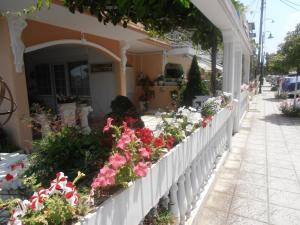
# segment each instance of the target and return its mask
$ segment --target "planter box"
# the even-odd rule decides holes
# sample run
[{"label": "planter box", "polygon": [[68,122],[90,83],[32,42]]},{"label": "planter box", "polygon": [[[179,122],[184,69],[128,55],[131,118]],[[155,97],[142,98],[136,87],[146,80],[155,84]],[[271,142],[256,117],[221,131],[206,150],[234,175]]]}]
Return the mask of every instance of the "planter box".
[{"label": "planter box", "polygon": [[138,225],[148,213],[150,209],[156,206],[162,197],[169,193],[170,189],[173,184],[178,182],[179,177],[183,175],[207,145],[211,143],[219,134],[220,129],[226,128],[226,123],[230,118],[232,112],[228,109],[222,109],[215,117],[211,124],[205,128],[200,128],[176,146],[154,165],[150,169],[146,177],[137,180],[131,183],[129,187],[115,194],[98,207],[95,212],[88,215],[76,224],[79,225],[134,225]]}]

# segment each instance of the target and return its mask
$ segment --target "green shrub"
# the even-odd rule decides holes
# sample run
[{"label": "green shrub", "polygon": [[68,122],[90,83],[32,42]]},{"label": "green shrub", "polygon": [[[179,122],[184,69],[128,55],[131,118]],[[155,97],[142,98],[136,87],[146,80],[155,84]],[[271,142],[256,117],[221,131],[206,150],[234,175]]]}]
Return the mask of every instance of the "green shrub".
[{"label": "green shrub", "polygon": [[38,183],[46,186],[52,178],[53,180],[53,174],[62,171],[68,176],[70,180],[74,179],[77,175],[77,170],[87,174],[85,180],[93,179],[92,178],[101,165],[108,157],[110,149],[100,145],[99,136],[93,133],[89,134],[84,134],[80,128],[76,127],[66,127],[55,133],[51,133],[46,137],[41,140],[34,142],[34,146],[35,152],[30,155],[29,160],[30,164],[25,174],[28,176],[34,175]]},{"label": "green shrub", "polygon": [[280,104],[279,108],[284,115],[291,117],[300,117],[300,109],[299,104],[298,106],[297,104],[295,108],[293,104],[288,102],[289,101],[285,101]]},{"label": "green shrub", "polygon": [[72,224],[71,221],[75,214],[75,207],[71,206],[62,196],[56,195],[57,196],[52,196],[52,197],[45,200],[45,208],[40,211],[35,211],[31,210],[22,218],[22,222],[27,225],[61,225]]},{"label": "green shrub", "polygon": [[193,100],[195,96],[208,95],[209,93],[208,88],[201,79],[201,76],[196,56],[194,56],[193,59],[190,70],[188,74],[188,81],[182,92],[182,105],[187,106],[192,106]]},{"label": "green shrub", "polygon": [[132,128],[140,128],[144,127],[144,123],[141,119],[141,117],[133,103],[130,101],[128,97],[122,96],[118,96],[111,102],[111,106],[112,112],[111,112],[105,116],[105,122],[108,117],[114,118],[113,123],[113,124],[118,126],[122,125],[123,121],[124,121],[128,122],[128,119],[133,119],[137,121],[133,122],[129,122],[130,123],[128,125]]}]

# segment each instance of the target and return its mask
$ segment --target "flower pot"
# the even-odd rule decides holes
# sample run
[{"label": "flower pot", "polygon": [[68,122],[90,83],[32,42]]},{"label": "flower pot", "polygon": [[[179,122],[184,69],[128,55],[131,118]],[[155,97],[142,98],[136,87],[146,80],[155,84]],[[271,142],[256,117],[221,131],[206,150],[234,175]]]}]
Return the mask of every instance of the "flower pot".
[{"label": "flower pot", "polygon": [[42,137],[46,137],[50,131],[50,127],[48,119],[46,114],[44,113],[39,113],[41,114],[36,114],[35,117],[36,121],[40,124],[41,127],[41,131]]},{"label": "flower pot", "polygon": [[68,103],[60,104],[59,106],[59,110],[60,114],[63,124],[70,126],[72,126],[76,125],[76,103],[74,102],[72,103]]},{"label": "flower pot", "polygon": [[80,122],[80,125],[84,132],[88,134],[89,133],[91,132],[91,128],[89,127],[88,118],[89,113],[93,111],[92,107],[85,104],[81,104],[80,106],[79,104],[78,110]]}]

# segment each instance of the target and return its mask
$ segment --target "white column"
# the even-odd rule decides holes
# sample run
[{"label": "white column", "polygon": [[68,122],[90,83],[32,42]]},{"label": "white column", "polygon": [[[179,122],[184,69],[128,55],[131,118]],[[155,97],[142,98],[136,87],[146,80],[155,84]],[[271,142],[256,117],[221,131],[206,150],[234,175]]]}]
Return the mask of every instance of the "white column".
[{"label": "white column", "polygon": [[245,54],[244,57],[244,74],[245,72],[244,82],[247,84],[249,84],[250,74],[250,70],[251,56],[247,54]]},{"label": "white column", "polygon": [[121,63],[120,80],[120,91],[122,95],[127,96],[126,83],[126,70],[127,58],[126,53],[130,46],[128,42],[122,41],[121,44],[120,54],[121,56]]},{"label": "white column", "polygon": [[236,99],[239,101],[235,110],[234,126],[233,130],[235,134],[237,132],[239,131],[240,123],[240,105],[241,87],[242,81],[241,83],[242,75],[242,50],[240,45],[236,45],[235,54],[235,65],[234,91],[234,99]]},{"label": "white column", "polygon": [[234,68],[235,62],[235,54],[234,49],[235,45],[234,41],[234,36],[233,31],[229,30],[228,31],[224,31],[222,32],[224,45],[224,53],[223,72],[223,91],[234,94],[234,72],[235,66]]}]

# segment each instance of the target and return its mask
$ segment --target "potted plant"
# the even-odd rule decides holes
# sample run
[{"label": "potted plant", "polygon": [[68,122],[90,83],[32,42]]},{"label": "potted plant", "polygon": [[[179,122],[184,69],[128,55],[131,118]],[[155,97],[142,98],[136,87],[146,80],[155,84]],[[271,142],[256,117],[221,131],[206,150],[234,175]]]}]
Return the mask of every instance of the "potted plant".
[{"label": "potted plant", "polygon": [[30,108],[31,116],[32,119],[31,122],[34,129],[37,129],[42,136],[43,137],[47,136],[47,135],[51,129],[50,128],[50,124],[48,116],[50,111],[50,109],[48,110],[44,109],[46,108],[42,106],[38,103],[33,103]]},{"label": "potted plant", "polygon": [[165,85],[164,78],[164,77],[165,76],[161,75],[155,79],[154,82],[156,85],[163,86]]},{"label": "potted plant", "polygon": [[148,76],[145,76],[139,80],[138,84],[141,85],[142,89],[141,95],[139,97],[139,102],[141,111],[146,111],[148,110],[149,102],[153,97],[154,99],[155,94],[154,90],[151,88],[154,84],[149,78]]},{"label": "potted plant", "polygon": [[76,97],[74,96],[59,96],[58,94],[57,98],[59,110],[60,115],[63,123],[69,126],[73,126],[76,125]]}]

